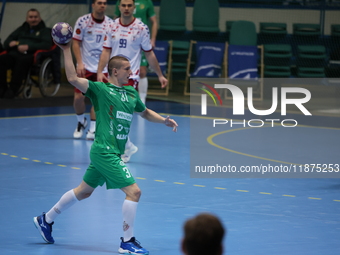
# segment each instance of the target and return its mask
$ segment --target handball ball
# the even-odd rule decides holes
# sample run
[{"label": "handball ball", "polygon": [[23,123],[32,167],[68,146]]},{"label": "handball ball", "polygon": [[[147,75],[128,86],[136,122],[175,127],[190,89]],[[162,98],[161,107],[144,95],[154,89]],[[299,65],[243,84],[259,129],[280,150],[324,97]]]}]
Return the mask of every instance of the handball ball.
[{"label": "handball ball", "polygon": [[53,40],[59,44],[66,44],[71,40],[73,33],[72,27],[67,23],[63,22],[57,22],[53,27],[51,33]]}]

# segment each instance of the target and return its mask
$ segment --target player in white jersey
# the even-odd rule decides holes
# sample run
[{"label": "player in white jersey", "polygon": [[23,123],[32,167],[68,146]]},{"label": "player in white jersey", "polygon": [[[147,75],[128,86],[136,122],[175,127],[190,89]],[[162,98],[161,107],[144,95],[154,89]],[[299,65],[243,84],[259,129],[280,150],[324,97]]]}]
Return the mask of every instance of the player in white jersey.
[{"label": "player in white jersey", "polygon": [[139,74],[141,55],[141,50],[148,52],[152,51],[152,47],[150,39],[150,34],[147,26],[142,22],[138,19],[134,18],[130,24],[126,25],[122,24],[120,18],[117,18],[114,23],[111,29],[111,37],[109,34],[107,39],[104,42],[103,47],[107,49],[111,50],[111,56],[122,55],[130,60],[132,73],[131,79],[139,81]]},{"label": "player in white jersey", "polygon": [[[141,52],[144,51],[146,59],[147,59],[150,66],[158,76],[162,89],[168,85],[168,80],[163,76],[157,59],[152,49],[152,46],[150,40],[150,33],[148,27],[142,22],[134,17],[133,14],[135,7],[134,0],[121,0],[119,6],[121,17],[116,19],[111,27],[107,31],[107,36],[103,45],[103,49],[98,66],[98,70],[97,75],[98,81],[103,81],[104,79],[103,71],[110,58],[114,56],[121,55],[125,57],[130,61],[132,74],[128,84],[134,86],[138,91],[138,85],[140,68]],[[134,154],[139,149],[128,139],[122,159],[125,163],[129,161],[132,154]]]},{"label": "player in white jersey", "polygon": [[[113,20],[104,14],[107,7],[107,0],[93,0],[92,5],[92,13],[87,14],[80,17],[77,20],[74,27],[72,48],[77,62],[77,66],[76,70],[79,77],[86,78],[93,81],[97,81],[97,68],[107,28],[113,24]],[[74,107],[77,117],[78,123],[74,133],[74,138],[81,138],[87,125],[87,121],[84,113],[86,108],[85,103],[85,97],[79,90],[75,88],[74,93]],[[90,116],[91,120],[89,129],[86,136],[86,139],[93,140],[95,135],[96,116],[93,107],[91,109]],[[105,67],[104,72],[107,77],[107,70]]]}]

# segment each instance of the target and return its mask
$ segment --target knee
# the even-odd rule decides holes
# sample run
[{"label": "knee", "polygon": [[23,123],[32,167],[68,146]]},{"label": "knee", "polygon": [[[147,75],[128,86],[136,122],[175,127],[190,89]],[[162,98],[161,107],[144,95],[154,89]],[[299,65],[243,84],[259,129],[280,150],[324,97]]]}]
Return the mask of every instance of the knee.
[{"label": "knee", "polygon": [[85,97],[82,93],[76,92],[74,92],[74,100],[84,100],[85,98]]},{"label": "knee", "polygon": [[141,188],[136,188],[132,193],[131,195],[133,200],[137,202],[138,202],[141,196],[141,192],[142,193],[140,189]]},{"label": "knee", "polygon": [[73,190],[76,197],[79,201],[87,198],[90,197],[93,191],[91,191],[84,189],[81,185],[79,186]]},{"label": "knee", "polygon": [[76,196],[79,201],[87,198],[91,196],[92,193],[88,192],[81,192],[77,194],[76,195]]}]

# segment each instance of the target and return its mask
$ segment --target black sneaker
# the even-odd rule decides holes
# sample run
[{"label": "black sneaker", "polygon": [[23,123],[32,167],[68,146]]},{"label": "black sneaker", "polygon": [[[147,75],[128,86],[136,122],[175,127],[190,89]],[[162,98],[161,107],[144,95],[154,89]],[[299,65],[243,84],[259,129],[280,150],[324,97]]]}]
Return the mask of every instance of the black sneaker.
[{"label": "black sneaker", "polygon": [[87,120],[85,117],[83,125],[82,123],[78,122],[77,127],[74,132],[73,137],[77,139],[81,138],[83,135],[83,133],[87,126]]}]

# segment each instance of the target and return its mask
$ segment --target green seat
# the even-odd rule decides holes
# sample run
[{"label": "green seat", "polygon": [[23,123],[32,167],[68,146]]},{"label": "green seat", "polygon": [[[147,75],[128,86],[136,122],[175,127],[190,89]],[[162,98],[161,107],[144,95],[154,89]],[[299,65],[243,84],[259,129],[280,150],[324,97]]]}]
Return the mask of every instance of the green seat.
[{"label": "green seat", "polygon": [[292,49],[291,45],[287,44],[267,44],[269,45],[264,45],[264,57],[281,58],[288,58],[292,57]]},{"label": "green seat", "polygon": [[297,76],[301,78],[321,78],[325,77],[325,68],[319,67],[298,67],[297,70]]},{"label": "green seat", "polygon": [[260,22],[260,30],[259,32],[263,34],[276,35],[286,35],[287,33],[287,25],[284,23],[263,22]]},{"label": "green seat", "polygon": [[313,59],[325,59],[326,57],[326,50],[325,46],[319,45],[299,45],[298,48],[298,58]]},{"label": "green seat", "polygon": [[188,53],[189,55],[190,42],[186,41],[172,41],[172,56],[171,54],[172,62],[172,73],[186,73],[187,63]]},{"label": "green seat", "polygon": [[190,44],[190,42],[188,41],[175,41],[171,42],[173,43],[173,54],[182,55],[188,55]]},{"label": "green seat", "polygon": [[162,0],[160,4],[159,16],[159,20],[160,30],[175,31],[185,31],[186,29],[186,5],[185,0]]},{"label": "green seat", "polygon": [[264,77],[271,78],[279,78],[290,77],[291,75],[291,71],[290,66],[276,66],[266,65],[264,69]]},{"label": "green seat", "polygon": [[264,63],[265,65],[284,66],[290,66],[290,64],[292,56],[292,49],[291,45],[287,44],[267,44],[269,45],[264,45]]},{"label": "green seat", "polygon": [[336,36],[340,37],[340,24],[332,24],[331,27],[331,36]]},{"label": "green seat", "polygon": [[303,67],[301,68],[307,67],[324,68],[326,61],[327,56],[326,54],[326,50],[325,46],[319,45],[300,45],[297,47],[298,51],[296,64],[298,68]]},{"label": "green seat", "polygon": [[257,45],[257,35],[256,28],[254,23],[250,21],[245,21],[242,20],[238,21],[234,21],[231,26],[229,41],[229,44],[232,45],[255,46]]},{"label": "green seat", "polygon": [[291,45],[285,44],[272,44],[268,45],[264,45],[264,62],[265,66],[264,71],[264,77],[290,77],[291,75],[291,67],[292,49]]},{"label": "green seat", "polygon": [[294,23],[293,26],[293,35],[308,36],[316,36],[321,35],[321,28],[320,24],[299,23],[298,23]]},{"label": "green seat", "polygon": [[215,33],[220,31],[219,28],[219,4],[218,0],[195,0],[193,10],[193,31],[200,32],[213,32]]}]

